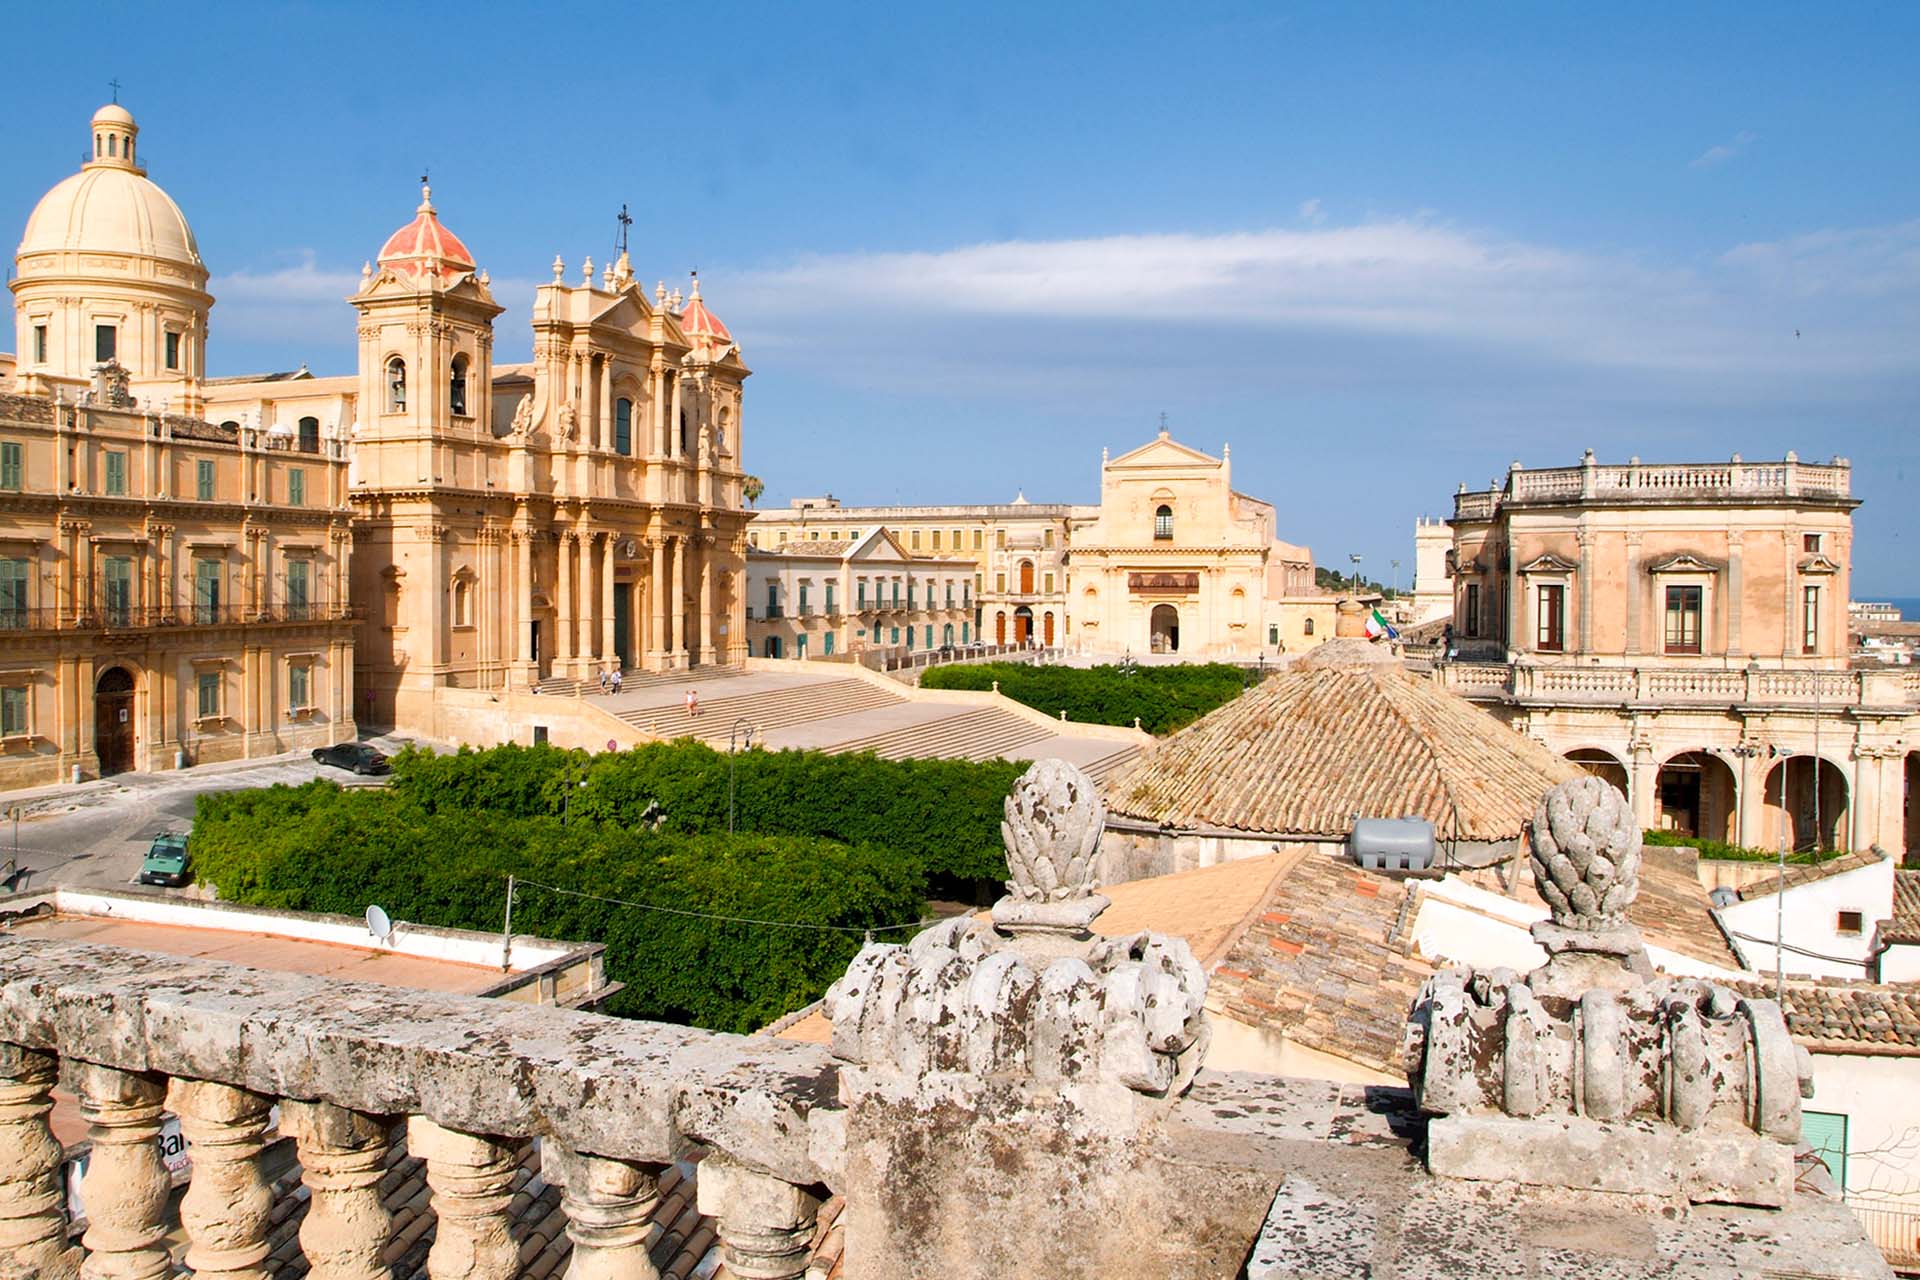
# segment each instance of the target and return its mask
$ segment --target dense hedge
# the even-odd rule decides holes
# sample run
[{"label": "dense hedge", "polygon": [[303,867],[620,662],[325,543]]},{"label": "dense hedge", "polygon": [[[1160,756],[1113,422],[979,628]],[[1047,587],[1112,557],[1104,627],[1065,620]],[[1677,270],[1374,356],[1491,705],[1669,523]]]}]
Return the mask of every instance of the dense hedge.
[{"label": "dense hedge", "polygon": [[[919,760],[887,761],[871,755],[833,755],[817,752],[752,750],[734,756],[735,831],[774,836],[818,837],[888,851],[923,875],[998,882],[1007,876],[999,827],[1005,798],[1024,766],[1008,761]],[[684,740],[592,755],[545,746],[509,746],[443,755],[404,749],[393,761],[392,789],[432,812],[488,810],[524,817],[570,814],[576,819],[636,827],[651,803],[662,806],[666,831],[697,835],[727,832],[729,755],[697,742]]]},{"label": "dense hedge", "polygon": [[[474,753],[446,770],[465,798],[420,802],[428,761],[410,759],[406,788],[344,790],[329,782],[199,796],[192,839],[196,872],[227,900],[292,909],[356,913],[377,902],[397,920],[481,930],[501,929],[507,876],[682,911],[751,919],[837,925],[858,931],[917,919],[923,912],[923,876],[913,862],[879,850],[820,839],[762,835],[702,836],[621,824],[525,813],[556,791],[560,771],[538,752],[527,752],[482,764],[488,753]],[[627,984],[608,1011],[744,1033],[819,997],[857,952],[861,935],[733,923],[627,907],[527,887],[515,900],[514,931],[605,944],[608,976]]]},{"label": "dense hedge", "polygon": [[1069,720],[1130,727],[1138,717],[1141,728],[1155,734],[1169,734],[1239,695],[1252,677],[1245,669],[1225,664],[1077,668],[1007,663],[941,665],[927,669],[920,678],[923,687],[988,691],[997,680],[1001,694],[1055,717],[1064,710]]},{"label": "dense hedge", "polygon": [[[1739,845],[1708,839],[1704,839],[1664,830],[1645,830],[1642,843],[1650,845],[1695,848],[1702,859],[1716,860],[1778,862],[1778,851]],[[1788,853],[1788,864],[1803,864],[1824,862],[1840,855],[1836,851],[1808,852]]]}]

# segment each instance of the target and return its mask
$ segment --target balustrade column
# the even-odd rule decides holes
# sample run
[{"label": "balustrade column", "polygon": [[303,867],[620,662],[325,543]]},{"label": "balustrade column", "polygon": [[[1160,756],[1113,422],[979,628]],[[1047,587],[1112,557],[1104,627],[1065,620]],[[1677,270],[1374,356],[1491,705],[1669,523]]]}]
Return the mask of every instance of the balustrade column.
[{"label": "balustrade column", "polygon": [[163,1079],[90,1064],[78,1064],[71,1078],[91,1146],[81,1192],[89,1222],[83,1241],[86,1254],[81,1271],[82,1280],[164,1280],[172,1275],[166,1215],[171,1183],[158,1145],[166,1088]]},{"label": "balustrade column", "polygon": [[169,1086],[166,1103],[179,1118],[192,1162],[192,1175],[179,1209],[190,1242],[185,1264],[198,1277],[233,1277],[264,1280],[266,1272],[260,1265],[268,1255],[267,1229],[273,1198],[258,1158],[266,1145],[263,1136],[269,1124],[270,1100],[220,1083],[175,1079]]},{"label": "balustrade column", "polygon": [[58,1063],[52,1055],[0,1043],[0,1259],[24,1268],[24,1274],[49,1280],[69,1280],[78,1274],[80,1254],[67,1246],[62,1179],[62,1147],[53,1135],[49,1119]]},{"label": "balustrade column", "polygon": [[436,1237],[427,1259],[427,1273],[431,1280],[510,1280],[518,1274],[518,1249],[511,1238],[508,1211],[516,1162],[512,1147],[495,1139],[446,1129],[423,1117],[411,1117],[408,1124],[408,1151],[425,1160],[432,1207],[437,1217]]},{"label": "balustrade column", "polygon": [[820,1201],[808,1190],[733,1162],[715,1152],[701,1161],[696,1184],[699,1212],[715,1218],[725,1260],[731,1274],[745,1280],[796,1280],[807,1272]]},{"label": "balustrade column", "polygon": [[390,1145],[387,1126],[381,1119],[325,1103],[282,1102],[280,1129],[294,1137],[310,1206],[298,1232],[301,1249],[308,1262],[310,1280],[389,1280],[390,1270],[381,1259],[391,1235],[391,1218],[379,1197],[378,1186],[384,1175]]},{"label": "balustrade column", "polygon": [[646,1166],[576,1152],[555,1141],[546,1141],[542,1151],[542,1175],[561,1188],[568,1235],[573,1244],[568,1280],[659,1280],[646,1247],[653,1215],[659,1203],[657,1172]]}]

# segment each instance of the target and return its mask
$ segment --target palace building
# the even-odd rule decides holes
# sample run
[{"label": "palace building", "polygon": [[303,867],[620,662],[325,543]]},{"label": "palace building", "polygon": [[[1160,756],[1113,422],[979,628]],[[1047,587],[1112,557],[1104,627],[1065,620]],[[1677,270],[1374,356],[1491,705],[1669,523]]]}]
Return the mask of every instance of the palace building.
[{"label": "palace building", "polygon": [[626,254],[569,282],[560,258],[533,300],[533,361],[496,366],[491,281],[424,191],[412,218],[386,238],[348,303],[358,316],[359,366],[352,375],[207,378],[208,271],[185,215],[141,167],[136,121],[114,104],[95,113],[82,172],[56,185],[30,214],[15,262],[16,353],[0,362],[13,393],[0,402],[0,631],[0,717],[0,785],[206,759],[262,754],[351,735],[361,723],[430,732],[437,688],[522,688],[618,666],[662,671],[745,660],[741,392],[750,370],[694,280],[688,294],[640,284]]}]

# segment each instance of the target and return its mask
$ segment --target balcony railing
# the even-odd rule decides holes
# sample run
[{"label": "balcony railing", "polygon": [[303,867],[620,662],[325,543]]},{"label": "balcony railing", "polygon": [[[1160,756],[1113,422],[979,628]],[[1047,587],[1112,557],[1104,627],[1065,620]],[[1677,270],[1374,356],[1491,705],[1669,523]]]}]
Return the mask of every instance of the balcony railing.
[{"label": "balcony railing", "polygon": [[1850,494],[1850,463],[1840,459],[1828,464],[1805,463],[1792,456],[1780,462],[1756,462],[1600,465],[1511,470],[1501,488],[1455,494],[1455,519],[1488,520],[1506,503],[1564,503],[1584,500],[1665,502],[1691,500],[1818,497],[1847,498]]},{"label": "balcony railing", "polygon": [[1469,697],[1489,697],[1520,702],[1726,706],[1740,704],[1843,707],[1847,706],[1920,704],[1920,673],[1646,666],[1543,666],[1504,663],[1450,662],[1441,668],[1444,685]]},{"label": "balcony railing", "polygon": [[1848,1205],[1889,1265],[1902,1274],[1911,1274],[1920,1268],[1920,1204],[1849,1196]]},{"label": "balcony railing", "polygon": [[352,604],[290,604],[278,602],[267,605],[189,604],[170,606],[93,606],[78,610],[55,608],[0,609],[0,632],[108,632],[163,628],[288,623],[350,621],[364,616],[360,607]]}]

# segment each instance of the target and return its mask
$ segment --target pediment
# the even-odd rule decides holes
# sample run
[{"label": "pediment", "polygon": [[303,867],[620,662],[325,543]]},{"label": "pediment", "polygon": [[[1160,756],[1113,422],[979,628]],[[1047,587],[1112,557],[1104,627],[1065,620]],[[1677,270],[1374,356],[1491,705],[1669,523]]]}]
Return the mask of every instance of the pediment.
[{"label": "pediment", "polygon": [[1837,562],[1822,553],[1815,553],[1800,560],[1796,568],[1804,575],[1826,575],[1838,573],[1840,568]]},{"label": "pediment", "polygon": [[591,324],[597,327],[612,328],[637,338],[647,339],[651,333],[653,308],[636,282],[625,287],[601,310],[592,317]]},{"label": "pediment", "polygon": [[1163,436],[1107,462],[1106,469],[1147,469],[1163,467],[1189,468],[1198,466],[1218,467],[1222,460]]},{"label": "pediment", "polygon": [[1652,563],[1647,566],[1646,572],[1650,574],[1683,573],[1697,573],[1714,574],[1720,571],[1721,565],[1690,553],[1680,553]]},{"label": "pediment", "polygon": [[847,555],[849,561],[906,560],[911,556],[890,530],[880,527],[869,532]]},{"label": "pediment", "polygon": [[1577,570],[1578,564],[1550,552],[1540,555],[1520,566],[1519,573],[1569,573]]}]

